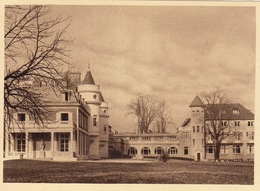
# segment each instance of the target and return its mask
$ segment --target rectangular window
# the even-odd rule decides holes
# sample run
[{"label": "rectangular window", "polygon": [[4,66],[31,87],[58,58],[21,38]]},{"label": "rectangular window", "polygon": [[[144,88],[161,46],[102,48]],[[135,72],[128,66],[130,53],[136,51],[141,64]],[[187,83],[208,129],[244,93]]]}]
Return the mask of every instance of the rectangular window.
[{"label": "rectangular window", "polygon": [[247,153],[249,154],[253,154],[254,152],[254,145],[247,145]]},{"label": "rectangular window", "polygon": [[197,126],[197,132],[200,132],[200,128],[201,127]]},{"label": "rectangular window", "polygon": [[202,146],[204,146],[204,139],[202,139]]},{"label": "rectangular window", "polygon": [[211,145],[206,147],[206,152],[209,153],[214,153],[214,149],[215,151],[214,146]]},{"label": "rectangular window", "polygon": [[240,152],[241,154],[241,146],[239,145],[233,145],[233,153],[239,154]]},{"label": "rectangular window", "polygon": [[189,138],[189,132],[183,132],[182,136],[184,137],[182,138]]},{"label": "rectangular window", "polygon": [[94,116],[93,119],[93,126],[97,126],[97,116]]},{"label": "rectangular window", "polygon": [[193,139],[193,147],[195,144],[195,139]]},{"label": "rectangular window", "polygon": [[195,134],[195,126],[193,126],[193,131]]},{"label": "rectangular window", "polygon": [[25,134],[24,133],[21,133],[17,134],[17,150],[16,148],[17,152],[25,152],[26,144]]},{"label": "rectangular window", "polygon": [[184,147],[184,155],[188,155],[188,147]]},{"label": "rectangular window", "polygon": [[25,121],[26,118],[25,113],[18,113],[18,121]]},{"label": "rectangular window", "polygon": [[226,145],[222,145],[220,149],[220,153],[223,154],[228,154],[228,149],[230,148]]},{"label": "rectangular window", "polygon": [[104,125],[104,132],[106,132],[106,125]]},{"label": "rectangular window", "polygon": [[254,132],[247,132],[247,137],[248,135],[249,140],[254,140]]},{"label": "rectangular window", "polygon": [[63,152],[68,152],[69,150],[69,133],[63,133],[61,134],[60,135],[60,151]]},{"label": "rectangular window", "polygon": [[67,113],[61,113],[61,121],[68,121],[69,119],[69,114]]},{"label": "rectangular window", "polygon": [[234,132],[234,136],[235,140],[240,141],[242,137],[242,132]]}]

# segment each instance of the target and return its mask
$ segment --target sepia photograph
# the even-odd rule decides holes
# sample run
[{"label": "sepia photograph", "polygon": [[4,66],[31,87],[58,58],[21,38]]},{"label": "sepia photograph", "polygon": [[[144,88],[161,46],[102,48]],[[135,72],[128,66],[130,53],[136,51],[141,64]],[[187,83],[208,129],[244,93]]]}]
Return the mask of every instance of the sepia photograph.
[{"label": "sepia photograph", "polygon": [[84,185],[93,184],[120,184],[215,185],[255,185],[255,137],[256,45],[257,7],[239,4],[229,5],[169,4],[165,3],[155,4],[146,3],[142,4],[121,4],[111,3],[62,5],[58,4],[4,4],[3,91],[3,124],[2,133],[3,183],[53,183],[57,184],[72,183]]}]

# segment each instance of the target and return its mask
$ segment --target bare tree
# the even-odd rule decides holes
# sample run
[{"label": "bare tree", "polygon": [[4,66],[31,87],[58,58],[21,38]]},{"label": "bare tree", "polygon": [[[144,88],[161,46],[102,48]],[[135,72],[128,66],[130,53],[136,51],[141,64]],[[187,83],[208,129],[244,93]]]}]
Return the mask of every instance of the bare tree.
[{"label": "bare tree", "polygon": [[134,116],[137,117],[138,121],[138,126],[140,133],[148,133],[150,124],[155,120],[158,114],[159,104],[157,97],[149,95],[141,95],[131,100],[128,106],[129,114]]},{"label": "bare tree", "polygon": [[216,90],[206,93],[202,93],[201,97],[206,104],[205,107],[205,124],[206,130],[205,128],[205,133],[211,136],[214,146],[215,150],[214,151],[214,160],[218,162],[220,155],[220,150],[222,141],[231,134],[233,126],[231,122],[229,121],[231,120],[229,115],[228,112],[230,110],[229,106],[230,102],[230,98],[227,91],[223,89],[219,88],[214,89]]},{"label": "bare tree", "polygon": [[[46,91],[39,87],[43,84],[49,87],[54,91],[59,91],[63,86],[61,79],[62,79],[62,67],[68,64],[68,45],[71,41],[65,37],[65,33],[71,23],[68,17],[64,19],[60,16],[55,17],[51,11],[51,7],[49,6],[33,5],[35,6],[5,6],[5,65],[6,67],[4,79],[4,104],[5,128],[9,128],[14,119],[14,114],[21,110],[29,115],[35,122],[35,123],[42,124],[48,119],[47,109],[45,107],[45,96]],[[37,84],[32,84],[33,82]]]},{"label": "bare tree", "polygon": [[157,129],[158,133],[166,133],[167,127],[172,123],[171,119],[170,112],[167,105],[165,101],[163,101],[159,103],[159,107],[157,113],[157,122],[156,120]]}]

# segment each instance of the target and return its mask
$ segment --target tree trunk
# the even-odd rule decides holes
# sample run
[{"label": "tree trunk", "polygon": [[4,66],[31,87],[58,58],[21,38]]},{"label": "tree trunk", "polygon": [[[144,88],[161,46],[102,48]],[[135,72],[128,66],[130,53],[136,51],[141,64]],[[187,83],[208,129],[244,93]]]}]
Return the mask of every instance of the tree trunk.
[{"label": "tree trunk", "polygon": [[219,141],[215,141],[217,142],[214,142],[215,150],[214,154],[214,158],[215,162],[219,161],[220,157],[220,147],[221,143]]}]

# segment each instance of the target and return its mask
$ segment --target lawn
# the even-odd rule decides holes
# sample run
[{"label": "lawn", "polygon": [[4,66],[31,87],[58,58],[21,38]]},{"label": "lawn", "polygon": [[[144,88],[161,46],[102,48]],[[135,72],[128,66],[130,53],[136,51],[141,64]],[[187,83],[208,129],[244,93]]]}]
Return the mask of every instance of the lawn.
[{"label": "lawn", "polygon": [[166,163],[161,162],[143,163],[114,163],[103,161],[105,162],[88,162],[84,161],[80,162],[59,162],[47,161],[25,160],[12,160],[8,161],[4,161],[4,182],[50,183],[135,183],[178,184],[253,184],[254,174],[254,167],[253,163],[233,162],[221,162],[217,163],[211,162],[198,162],[173,160]]}]

